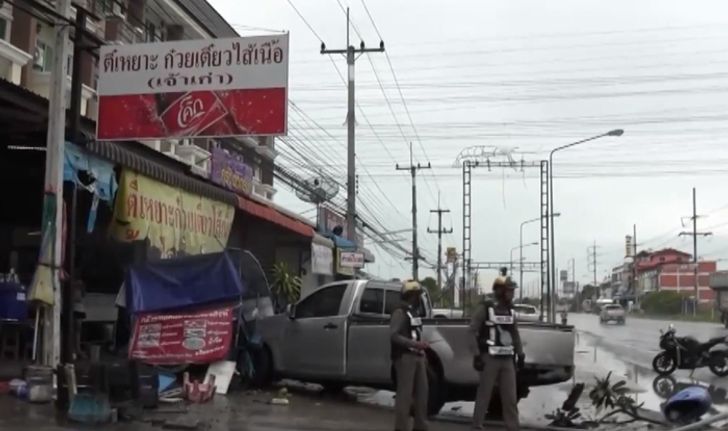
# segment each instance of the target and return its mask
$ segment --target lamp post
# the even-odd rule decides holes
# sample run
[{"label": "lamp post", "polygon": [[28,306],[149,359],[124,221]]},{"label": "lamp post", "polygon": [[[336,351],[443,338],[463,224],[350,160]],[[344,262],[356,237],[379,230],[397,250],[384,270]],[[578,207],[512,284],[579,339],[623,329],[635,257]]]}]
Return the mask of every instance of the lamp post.
[{"label": "lamp post", "polygon": [[[538,221],[542,219],[539,217],[535,218],[524,221],[520,224],[519,235],[519,245],[523,245],[523,229],[526,224]],[[519,286],[523,286],[523,265],[522,246],[521,251],[519,263]],[[519,299],[523,299],[523,289],[521,289],[519,293]],[[555,213],[553,217],[557,217],[561,215],[560,213]],[[543,292],[541,292],[540,296],[543,297]]]},{"label": "lamp post", "polygon": [[519,244],[519,246],[514,247],[510,250],[510,254],[509,263],[510,261],[509,269],[512,273],[513,267],[513,251],[518,250],[516,249],[520,250],[520,256],[521,262],[518,266],[522,268],[522,262],[523,258],[522,253],[523,248],[525,248],[529,246],[533,246],[538,245],[538,242],[531,242],[533,243],[523,244]]},{"label": "lamp post", "polygon": [[612,136],[617,137],[623,135],[624,129],[615,129],[608,132],[575,142],[557,147],[552,150],[549,155],[549,164],[548,175],[549,191],[550,229],[551,257],[550,261],[551,271],[551,279],[549,284],[548,301],[548,307],[549,321],[553,322],[555,315],[553,296],[556,285],[555,262],[556,258],[555,247],[554,215],[553,192],[553,171],[554,173],[553,157],[554,153],[569,148],[591,141],[604,137]]}]

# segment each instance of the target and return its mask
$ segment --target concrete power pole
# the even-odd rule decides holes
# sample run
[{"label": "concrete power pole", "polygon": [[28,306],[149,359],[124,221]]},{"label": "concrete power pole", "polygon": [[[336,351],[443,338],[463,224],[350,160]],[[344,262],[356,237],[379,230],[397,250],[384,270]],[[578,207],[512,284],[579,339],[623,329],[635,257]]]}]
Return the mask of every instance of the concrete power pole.
[{"label": "concrete power pole", "polygon": [[[54,292],[54,302],[50,313],[44,313],[44,329],[42,337],[42,353],[39,360],[45,365],[54,366],[60,362],[61,318],[61,295],[60,272],[62,268],[63,196],[63,167],[68,85],[67,83],[68,69],[67,60],[70,54],[69,38],[71,25],[58,25],[53,28],[55,33],[54,52],[49,93],[48,123],[42,225],[44,242],[48,241],[49,256],[45,256],[39,265],[48,267],[50,279],[42,282],[49,282]],[[69,18],[71,11],[71,0],[56,0],[55,10],[58,15]]]},{"label": "concrete power pole", "polygon": [[432,165],[428,162],[427,166],[420,165],[419,163],[415,165],[413,161],[412,143],[410,141],[409,149],[410,161],[410,165],[401,167],[396,163],[395,170],[409,170],[411,175],[412,183],[412,239],[412,274],[413,280],[419,280],[418,273],[419,259],[420,257],[417,238],[417,206],[416,183],[416,174],[419,169],[430,169]]},{"label": "concrete power pole", "polygon": [[595,240],[593,245],[587,248],[589,266],[593,273],[593,283],[596,293],[598,299],[600,298],[601,294],[597,279],[597,270],[598,266],[597,257],[597,249],[598,247]]},{"label": "concrete power pole", "polygon": [[355,225],[356,221],[356,176],[355,159],[356,155],[355,148],[355,127],[356,123],[355,116],[355,63],[357,58],[356,54],[361,54],[373,52],[384,52],[384,42],[381,40],[378,48],[366,48],[362,40],[359,49],[350,44],[350,28],[349,9],[347,8],[346,13],[347,17],[346,36],[347,49],[341,49],[327,50],[324,43],[321,44],[321,54],[340,54],[345,55],[347,60],[348,82],[347,139],[347,235],[350,240],[354,241],[356,237],[355,233],[356,229]]},{"label": "concrete power pole", "polygon": [[453,228],[447,229],[443,229],[442,224],[442,215],[451,211],[447,209],[443,209],[439,207],[439,198],[438,201],[438,208],[434,210],[430,210],[430,213],[437,213],[438,217],[438,226],[437,230],[431,230],[428,226],[428,233],[434,233],[438,235],[437,265],[437,283],[439,288],[442,289],[442,234],[449,234],[453,232]]},{"label": "concrete power pole", "polygon": [[697,239],[699,235],[704,237],[712,235],[712,232],[697,232],[697,220],[700,216],[697,213],[696,189],[692,188],[692,196],[693,212],[690,218],[692,221],[692,232],[680,232],[680,236],[693,236],[693,253],[694,275],[694,290],[695,300],[693,308],[693,315],[695,315],[697,311],[697,305],[699,301],[699,279]]}]

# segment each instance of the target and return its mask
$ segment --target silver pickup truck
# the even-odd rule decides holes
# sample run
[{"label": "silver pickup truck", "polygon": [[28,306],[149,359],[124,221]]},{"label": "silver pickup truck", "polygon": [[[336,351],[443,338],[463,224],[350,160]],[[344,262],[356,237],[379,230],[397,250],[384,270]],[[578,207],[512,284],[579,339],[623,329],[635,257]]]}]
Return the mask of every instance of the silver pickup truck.
[{"label": "silver pickup truck", "polygon": [[[258,366],[258,372],[263,381],[275,378],[290,378],[322,384],[325,388],[340,389],[347,385],[357,385],[385,389],[394,388],[395,377],[390,357],[389,316],[400,304],[400,283],[360,280],[330,283],[320,287],[303,298],[286,313],[266,318],[258,322],[257,326],[262,336],[265,348]],[[430,319],[431,309],[428,297],[423,293],[424,339],[432,345],[428,352],[430,388],[429,413],[436,414],[447,401],[473,401],[479,378],[472,366],[472,355],[469,350],[470,336],[467,320],[461,319]],[[539,323],[523,323],[519,327],[526,357],[526,365],[519,377],[519,397],[525,397],[530,386],[551,384],[566,381],[572,376],[574,364],[574,327]]]}]

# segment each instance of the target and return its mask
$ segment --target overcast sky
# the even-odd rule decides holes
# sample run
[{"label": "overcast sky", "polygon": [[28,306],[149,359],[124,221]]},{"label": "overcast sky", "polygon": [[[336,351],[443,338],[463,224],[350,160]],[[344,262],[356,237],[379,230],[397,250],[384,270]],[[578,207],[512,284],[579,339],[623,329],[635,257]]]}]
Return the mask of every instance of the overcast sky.
[{"label": "overcast sky", "polygon": [[[623,260],[625,237],[637,223],[639,248],[677,247],[692,253],[692,241],[678,238],[682,216],[691,215],[691,187],[698,189],[699,229],[714,231],[714,237],[700,241],[700,258],[728,258],[728,150],[725,136],[728,111],[728,5],[725,1],[619,0],[489,1],[365,0],[390,55],[372,54],[357,60],[357,151],[360,180],[359,208],[368,220],[379,220],[390,231],[410,226],[410,182],[407,174],[395,171],[394,163],[408,163],[408,142],[414,142],[415,161],[434,165],[418,177],[420,243],[423,253],[434,262],[437,238],[426,231],[438,227],[431,213],[440,192],[442,205],[452,211],[445,221],[455,232],[446,236],[446,245],[462,248],[462,170],[452,167],[459,152],[469,146],[518,147],[517,160],[537,161],[547,157],[549,149],[619,127],[626,131],[621,138],[605,138],[556,155],[555,208],[562,214],[556,223],[557,266],[564,269],[574,257],[577,281],[592,279],[586,263],[587,247],[595,241],[599,247],[599,279]],[[277,144],[282,154],[277,161],[308,177],[313,174],[300,166],[302,154],[345,184],[346,90],[337,71],[346,74],[345,58],[319,55],[320,37],[330,49],[345,47],[345,18],[337,0],[293,1],[312,29],[313,33],[286,0],[247,1],[211,0],[212,4],[244,35],[275,31],[291,31],[290,98],[297,108],[289,110],[289,136]],[[520,222],[539,215],[538,170],[481,169],[473,171],[473,260],[506,260],[518,241]],[[358,45],[360,32],[368,47],[378,46],[379,37],[360,0],[341,0],[342,6],[351,6],[353,44]],[[376,249],[377,261],[366,270],[387,277],[407,277],[410,265]],[[309,206],[281,187],[276,202],[310,216]],[[524,243],[538,241],[537,222],[524,229]],[[527,260],[538,260],[538,246],[523,249]],[[494,273],[485,271],[480,277],[487,284]],[[528,273],[526,287],[538,277]],[[396,86],[389,59],[399,82]],[[410,248],[409,235],[402,244]]]}]

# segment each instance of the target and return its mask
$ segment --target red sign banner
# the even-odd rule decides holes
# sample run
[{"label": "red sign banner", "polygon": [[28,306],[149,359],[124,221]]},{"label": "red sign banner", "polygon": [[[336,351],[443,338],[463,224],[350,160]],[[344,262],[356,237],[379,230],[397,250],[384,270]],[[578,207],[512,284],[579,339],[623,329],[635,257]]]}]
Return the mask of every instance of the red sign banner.
[{"label": "red sign banner", "polygon": [[286,133],[288,70],[288,34],[267,36],[209,40],[199,40],[123,45],[105,45],[100,48],[99,76],[97,90],[98,102],[97,140],[131,140],[252,135],[281,135]]},{"label": "red sign banner", "polygon": [[189,311],[158,313],[150,313],[139,315],[134,323],[133,336],[128,357],[153,365],[188,364],[201,364],[214,362],[225,359],[230,348],[233,336],[233,308],[228,306],[218,308],[195,311]]}]

